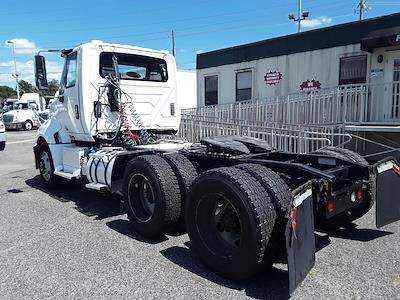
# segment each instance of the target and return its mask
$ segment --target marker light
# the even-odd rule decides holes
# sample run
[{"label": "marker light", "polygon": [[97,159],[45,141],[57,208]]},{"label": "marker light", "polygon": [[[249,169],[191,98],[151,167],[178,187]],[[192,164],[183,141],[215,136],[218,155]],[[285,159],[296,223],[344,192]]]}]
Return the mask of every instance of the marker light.
[{"label": "marker light", "polygon": [[351,202],[355,202],[356,200],[356,194],[354,191],[351,195]]}]

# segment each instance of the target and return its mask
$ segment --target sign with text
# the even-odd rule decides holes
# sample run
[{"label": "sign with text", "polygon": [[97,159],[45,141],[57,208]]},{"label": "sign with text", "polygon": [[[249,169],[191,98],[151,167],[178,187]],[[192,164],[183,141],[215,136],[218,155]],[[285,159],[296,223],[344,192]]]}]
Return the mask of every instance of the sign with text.
[{"label": "sign with text", "polygon": [[304,81],[300,86],[300,90],[309,92],[317,90],[321,88],[321,84],[319,80],[312,79],[311,81],[309,80]]},{"label": "sign with text", "polygon": [[264,77],[264,81],[265,81],[267,85],[275,85],[279,83],[282,79],[282,73],[275,70],[276,71],[271,71],[267,72],[265,76]]}]

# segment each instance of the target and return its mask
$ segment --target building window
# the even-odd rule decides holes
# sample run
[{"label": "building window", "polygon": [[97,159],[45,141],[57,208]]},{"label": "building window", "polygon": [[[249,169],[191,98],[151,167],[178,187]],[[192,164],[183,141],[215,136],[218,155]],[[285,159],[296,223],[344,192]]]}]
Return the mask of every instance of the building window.
[{"label": "building window", "polygon": [[218,104],[218,75],[213,75],[211,76],[206,76],[205,79],[205,104],[206,106],[210,105],[214,105]]},{"label": "building window", "polygon": [[236,101],[242,101],[251,100],[252,96],[252,71],[245,71],[241,72],[237,72],[236,75]]},{"label": "building window", "polygon": [[345,57],[340,59],[340,68],[339,85],[350,84],[359,84],[366,83],[367,69],[367,55],[361,56]]}]

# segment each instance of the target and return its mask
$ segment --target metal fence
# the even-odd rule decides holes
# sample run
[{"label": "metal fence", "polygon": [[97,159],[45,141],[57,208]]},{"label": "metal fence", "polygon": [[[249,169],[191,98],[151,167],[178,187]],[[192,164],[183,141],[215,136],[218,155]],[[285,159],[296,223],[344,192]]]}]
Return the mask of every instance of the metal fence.
[{"label": "metal fence", "polygon": [[330,145],[342,145],[348,138],[344,133],[344,125],[336,125],[313,126],[282,124],[269,124],[264,122],[260,122],[247,120],[222,120],[216,117],[195,115],[188,113],[182,114],[179,133],[180,137],[184,138],[192,142],[199,142],[203,137],[216,136],[223,136],[242,135],[261,139],[267,141],[273,148],[284,151],[294,153],[308,153]]},{"label": "metal fence", "polygon": [[283,124],[304,124],[308,125],[335,124],[347,123],[356,124],[376,123],[393,124],[400,124],[400,82],[391,82],[383,84],[377,84],[347,85],[307,92],[292,94],[286,96],[272,97],[261,100],[256,100],[196,108],[182,111],[186,114],[208,117],[213,117],[224,122],[229,122],[233,120],[247,120],[270,123]]}]

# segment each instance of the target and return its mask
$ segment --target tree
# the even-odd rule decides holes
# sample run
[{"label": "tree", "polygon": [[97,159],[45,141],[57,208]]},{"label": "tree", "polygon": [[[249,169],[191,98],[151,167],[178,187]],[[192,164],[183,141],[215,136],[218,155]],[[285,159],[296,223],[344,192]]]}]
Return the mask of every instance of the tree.
[{"label": "tree", "polygon": [[5,99],[10,98],[16,98],[16,91],[12,88],[8,86],[0,86],[0,107],[2,107],[2,105]]},{"label": "tree", "polygon": [[59,89],[59,84],[57,80],[56,79],[52,79],[48,84],[48,90],[46,90],[42,91],[43,96],[51,96],[51,97],[55,95],[55,94]]},{"label": "tree", "polygon": [[24,93],[36,93],[37,91],[36,87],[35,87],[31,84],[28,82],[24,80],[20,80],[19,82],[19,86],[21,94],[22,95]]}]

